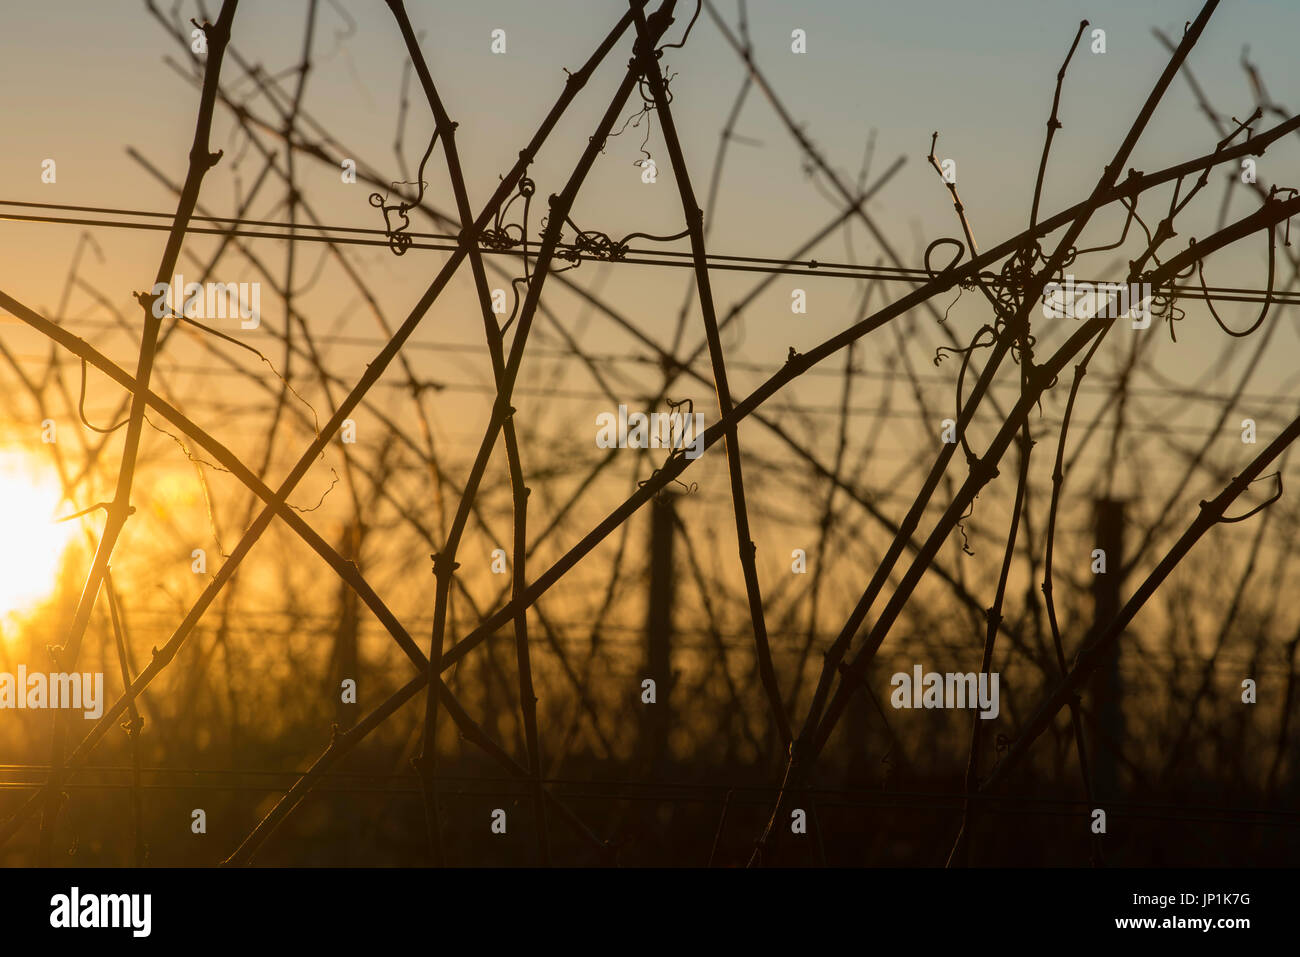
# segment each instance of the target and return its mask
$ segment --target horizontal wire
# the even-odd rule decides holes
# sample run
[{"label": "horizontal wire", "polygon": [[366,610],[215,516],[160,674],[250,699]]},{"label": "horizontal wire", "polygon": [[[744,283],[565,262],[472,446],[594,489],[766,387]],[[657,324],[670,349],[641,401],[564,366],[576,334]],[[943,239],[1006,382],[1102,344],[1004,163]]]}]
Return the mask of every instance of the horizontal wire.
[{"label": "horizontal wire", "polygon": [[[710,269],[763,274],[822,276],[829,278],[870,279],[916,283],[928,281],[931,275],[922,268],[869,266],[850,263],[743,256],[708,253],[705,257]],[[191,220],[267,227],[281,231],[267,232],[227,228],[186,227],[185,233],[193,234],[384,247],[390,246],[387,231],[364,227],[301,224],[194,215]],[[0,220],[9,221],[168,231],[174,214],[145,211],[0,200],[0,206],[90,211],[116,215],[162,217],[170,222],[142,223],[33,214],[1,213]],[[559,243],[557,248],[592,262],[606,262],[694,269],[692,253],[668,250],[632,247],[616,259],[593,256],[575,244]],[[1205,291],[1212,301],[1259,303],[1267,300],[1279,305],[1300,305],[1300,293],[1250,287],[1210,286]],[[459,247],[458,238],[452,234],[403,232],[405,236],[434,242],[412,242],[408,248],[432,251],[455,252]],[[527,249],[542,244],[522,242],[523,249],[502,249],[478,243],[481,254],[523,258],[537,255]],[[994,287],[1008,285],[1001,273],[985,272],[980,274],[985,284]],[[1201,297],[1201,286],[1171,286],[1176,295]],[[1096,287],[1104,281],[1074,278],[1075,287],[1087,282]],[[319,235],[297,235],[297,229],[315,230]]]},{"label": "horizontal wire", "polygon": [[[1125,385],[1126,395],[1140,398],[1198,400],[1208,402],[1231,401],[1270,403],[1277,401],[1277,393],[1245,392],[1239,394],[1165,386],[1151,387]],[[595,353],[555,348],[549,349],[530,347],[529,355],[539,358],[598,363],[661,366],[664,361],[657,356],[620,353]],[[940,375],[910,374],[893,369],[870,369],[859,366],[847,370],[852,377],[889,382],[929,385],[942,389],[951,388],[952,379]],[[403,348],[424,351],[487,354],[490,350],[486,345],[478,343],[409,340]],[[1089,377],[1078,384],[1080,393],[1108,395],[1126,378],[1123,374],[1089,370]],[[375,348],[382,347],[388,340],[379,337],[313,334],[312,339],[319,344]],[[51,321],[69,328],[75,324],[116,331],[125,331],[117,320],[50,316]],[[770,374],[777,364],[738,360],[728,360],[727,369]],[[818,365],[806,370],[804,376],[843,379],[846,369]],[[1020,383],[998,378],[989,387],[1019,391]],[[211,368],[204,366],[168,366],[181,371],[203,374]],[[18,358],[48,363],[49,355],[19,354]],[[377,385],[409,390],[409,384],[381,382]],[[66,365],[79,363],[77,358],[61,358],[54,361]],[[237,370],[217,370],[241,374]]]},{"label": "horizontal wire", "polygon": [[[738,783],[678,782],[625,778],[609,779],[541,777],[541,785],[556,788],[559,796],[610,800],[633,799],[715,803],[720,800],[763,805],[782,789],[779,785]],[[834,806],[833,796],[858,798],[845,806],[891,806],[900,809],[916,809],[928,802],[954,802],[948,809],[960,810],[967,796],[964,792],[898,790],[822,786],[797,789],[800,796],[807,795],[821,805]],[[1289,823],[1300,824],[1300,809],[1268,808],[1123,800],[1103,801],[1105,808],[1132,817],[1137,811],[1158,812],[1146,816],[1168,820],[1197,819],[1173,812],[1184,811],[1292,819]],[[451,796],[528,796],[534,779],[437,774],[439,785],[470,785],[494,788],[490,790],[453,790],[440,787],[440,794]],[[1016,794],[982,795],[970,796],[989,805],[1020,805],[1023,811],[1038,807],[1058,807],[1057,813],[1072,816],[1092,806],[1087,799]],[[248,768],[182,769],[142,767],[140,773],[222,777],[300,777],[306,772]],[[142,790],[214,790],[281,791],[289,788],[271,784],[236,784],[212,782],[141,783]],[[369,771],[352,772],[328,770],[317,775],[323,782],[359,778],[397,782],[416,780],[416,774]],[[398,786],[330,786],[325,790],[350,793],[420,793],[418,785]],[[132,782],[80,782],[65,782],[60,786],[87,789],[131,789]],[[12,773],[49,773],[50,765],[0,764],[0,770]],[[102,772],[130,775],[136,773],[131,766],[84,766],[77,773]],[[3,781],[0,788],[17,790],[39,787],[38,782]],[[751,792],[753,799],[736,798],[733,792]],[[899,805],[898,801],[913,801],[917,804]],[[695,797],[675,792],[697,792]],[[713,797],[699,796],[710,791]]]}]

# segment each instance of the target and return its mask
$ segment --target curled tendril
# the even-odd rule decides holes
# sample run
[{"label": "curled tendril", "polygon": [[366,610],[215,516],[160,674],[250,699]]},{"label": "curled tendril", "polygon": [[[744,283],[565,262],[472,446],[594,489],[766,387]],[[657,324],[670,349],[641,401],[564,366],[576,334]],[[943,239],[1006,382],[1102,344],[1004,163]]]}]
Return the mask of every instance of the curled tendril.
[{"label": "curled tendril", "polygon": [[[1273,478],[1276,483],[1276,491],[1266,500],[1240,516],[1230,517],[1224,516],[1217,520],[1221,523],[1238,523],[1246,520],[1278,501],[1283,495],[1283,482],[1281,472],[1277,472],[1255,479],[1251,484]],[[1201,505],[1207,505],[1203,501]]]},{"label": "curled tendril", "polygon": [[[998,332],[992,327],[985,325],[978,330],[972,340],[971,344],[964,352],[961,365],[958,371],[956,383],[955,422],[960,422],[964,389],[964,382],[972,356],[976,349],[985,345],[990,346],[994,345],[998,338]],[[958,437],[968,463],[974,464],[976,457],[965,437],[964,429],[959,432]],[[982,336],[987,331],[993,336],[988,344],[982,344],[980,340]]]},{"label": "curled tendril", "polygon": [[1257,330],[1265,320],[1272,305],[1275,279],[1275,258],[1276,238],[1274,229],[1271,225],[1267,231],[1269,236],[1268,255],[1268,278],[1264,301],[1257,319],[1252,325],[1241,331],[1235,331],[1227,326],[1215,309],[1209,296],[1203,273],[1203,258],[1196,261],[1197,272],[1204,300],[1212,316],[1223,331],[1230,336],[1236,338],[1244,338]]},{"label": "curled tendril", "polygon": [[[530,201],[536,190],[536,183],[526,176],[522,177],[515,193],[505,205],[497,210],[492,226],[483,231],[481,238],[484,244],[495,250],[509,249],[526,242],[528,215]],[[522,224],[504,222],[513,204],[521,197],[524,201],[524,214]],[[511,233],[511,229],[518,230],[518,239]]]},{"label": "curled tendril", "polygon": [[698,18],[702,8],[702,0],[697,0],[697,4],[696,9],[680,41],[673,43],[662,44],[657,50],[656,55],[661,54],[663,50],[671,48],[680,48],[684,46],[695,23]]},{"label": "curled tendril", "polygon": [[[1001,336],[1009,323],[1019,312],[1023,304],[1027,287],[1033,278],[1037,267],[1042,260],[1042,250],[1035,241],[1018,248],[1003,265],[993,298],[996,316],[994,326],[996,335]],[[1011,354],[1014,362],[1023,363],[1032,362],[1032,349],[1036,339],[1030,332],[1027,317],[1025,327],[1011,344]]]},{"label": "curled tendril", "polygon": [[81,421],[86,427],[99,434],[110,434],[128,423],[129,417],[122,420],[115,425],[104,428],[98,427],[89,422],[85,414],[84,405],[86,393],[86,383],[87,361],[83,355],[80,362],[81,372],[81,382],[78,406],[78,414]]},{"label": "curled tendril", "polygon": [[[678,448],[675,443],[670,443],[670,450],[663,467],[654,469],[648,479],[638,481],[637,488],[643,488],[653,480],[674,458],[684,456],[685,452],[686,428],[682,427],[680,437],[683,443],[682,447]],[[693,423],[693,400],[688,397],[677,401],[664,397],[671,414],[679,414],[678,410],[685,406],[684,422]],[[685,490],[683,494],[690,495],[698,490],[698,482],[683,483],[680,479],[674,478],[673,483]],[[656,501],[663,502],[667,497],[667,487],[655,493],[654,497]]]},{"label": "curled tendril", "polygon": [[[960,299],[963,292],[963,288],[959,286],[957,294],[954,298],[948,305],[939,321],[942,323],[946,321],[951,310]],[[938,359],[936,359],[936,364],[938,363]]]},{"label": "curled tendril", "polygon": [[1024,365],[1028,368],[1032,368],[1033,362],[1033,346],[1037,340],[1031,335],[1026,335],[1013,341],[1010,351],[1014,362]]},{"label": "curled tendril", "polygon": [[[517,224],[511,223],[501,228],[489,227],[480,234],[480,241],[488,248],[495,251],[507,250],[523,243],[523,228]],[[519,231],[518,238],[510,232],[512,228]]]},{"label": "curled tendril", "polygon": [[[602,154],[609,138],[613,138],[622,135],[629,126],[635,128],[639,127],[642,118],[648,116],[654,106],[643,105],[628,116],[619,129],[608,134],[602,145]],[[649,159],[650,154],[642,148],[641,152]],[[649,137],[649,128],[645,136]],[[645,139],[641,145],[644,147]]]},{"label": "curled tendril", "polygon": [[616,241],[603,231],[582,229],[567,215],[565,221],[576,232],[575,241],[567,248],[557,252],[556,257],[577,264],[584,256],[601,261],[622,261],[628,253],[630,240],[640,238],[655,242],[669,242],[689,236],[689,229],[683,230],[677,234],[662,236],[641,232],[633,232]]},{"label": "curled tendril", "polygon": [[[665,401],[670,410],[670,416],[673,414],[682,414],[677,412],[685,405],[685,422],[693,422],[693,400],[688,397],[681,400],[675,401],[665,396]],[[679,451],[684,451],[684,444],[682,450],[678,450],[675,445],[670,447],[670,455]],[[685,429],[683,427],[681,437],[685,443]]]},{"label": "curled tendril", "polygon": [[[953,237],[942,237],[935,240],[928,245],[923,256],[923,265],[930,279],[935,280],[955,269],[965,254],[965,246],[963,242]],[[950,262],[937,272],[930,264],[930,258],[934,250],[941,246],[956,246],[956,251]]]},{"label": "curled tendril", "polygon": [[[698,483],[693,481],[688,484],[683,482],[679,479],[674,478],[673,483],[685,490],[682,494],[688,495],[698,491]],[[656,492],[652,497],[658,502],[665,502],[668,498],[668,489],[666,487]],[[662,469],[654,469],[648,479],[638,481],[638,488],[642,488],[651,482]]]},{"label": "curled tendril", "polygon": [[[387,205],[387,196],[376,192],[369,195],[369,202],[372,207],[380,208],[384,214],[385,230],[391,248],[395,255],[402,256],[412,244],[412,238],[404,231],[409,227],[410,221],[406,213],[410,206],[406,204]],[[400,224],[394,225],[394,216],[400,217]],[[405,183],[393,182],[392,187],[394,188]]]},{"label": "curled tendril", "polygon": [[[373,207],[381,209],[384,215],[385,231],[391,248],[395,255],[402,256],[412,244],[412,239],[405,231],[411,224],[407,212],[422,202],[427,183],[424,179],[424,169],[440,134],[440,130],[435,128],[418,168],[416,181],[395,181],[390,184],[390,189],[394,190],[403,185],[418,185],[417,195],[410,203],[404,202],[388,206],[387,195],[376,192],[369,194],[369,204]],[[400,217],[400,224],[394,225],[394,216]]]},{"label": "curled tendril", "polygon": [[[510,249],[518,245],[527,245],[528,229],[531,200],[536,191],[536,183],[526,176],[521,178],[515,194],[495,215],[493,226],[483,231],[480,238],[484,245],[496,250]],[[521,304],[520,285],[526,286],[530,279],[528,258],[526,248],[523,257],[523,276],[511,279],[511,289],[514,296],[512,311],[500,330],[503,335],[515,320]],[[521,223],[503,223],[511,207],[520,197],[525,201]],[[518,238],[512,231],[518,230]]]},{"label": "curled tendril", "polygon": [[1187,312],[1177,305],[1178,295],[1173,291],[1172,283],[1165,286],[1153,288],[1151,302],[1149,308],[1150,313],[1154,318],[1168,322],[1172,342],[1176,342],[1175,323],[1183,320]]},{"label": "curled tendril", "polygon": [[[637,89],[643,104],[636,110],[627,116],[618,130],[608,134],[601,147],[602,154],[608,139],[621,135],[629,128],[640,128],[642,119],[646,120],[645,134],[638,148],[645,159],[635,161],[633,165],[642,166],[653,158],[646,148],[652,132],[652,123],[650,117],[657,107],[652,91],[649,86],[646,76],[642,75],[638,80]],[[677,74],[665,70],[663,74],[663,85],[666,104],[671,104],[673,97],[670,85]],[[661,50],[656,52],[656,57],[663,55]]]},{"label": "curled tendril", "polygon": [[[645,112],[653,111],[656,107],[656,103],[647,78],[644,74],[638,80],[638,92],[642,98]],[[673,96],[670,86],[671,81],[678,74],[665,72],[662,79],[665,93],[666,103],[670,105],[673,101]]]},{"label": "curled tendril", "polygon": [[[1293,198],[1300,194],[1300,190],[1288,187],[1282,188],[1274,186],[1271,191],[1271,196],[1275,197],[1280,194],[1287,194]],[[1289,237],[1290,229],[1291,217],[1287,216],[1284,237],[1284,245],[1290,248],[1291,244]]]},{"label": "curled tendril", "polygon": [[969,547],[969,542],[964,522],[973,516],[974,504],[973,498],[967,510],[957,522],[956,527],[962,539],[962,549],[965,554],[971,556],[975,555],[974,551]]},{"label": "curled tendril", "polygon": [[[934,363],[937,367],[947,354],[960,355],[968,358],[977,348],[984,348],[992,346],[996,340],[996,333],[993,327],[986,324],[980,328],[969,346],[962,348],[951,346],[940,346],[936,348]],[[988,342],[981,342],[981,337],[987,332],[991,337]]]},{"label": "curled tendril", "polygon": [[[1044,260],[1042,249],[1036,241],[1030,241],[1016,250],[1002,266],[998,281],[990,284],[994,291],[990,291],[977,274],[958,284],[964,289],[980,286],[991,301],[995,313],[993,324],[980,326],[966,348],[941,346],[936,349],[934,363],[937,367],[947,355],[960,355],[962,359],[955,383],[956,422],[961,420],[965,379],[975,350],[994,346],[1007,335],[1009,325],[1021,311],[1028,286],[1034,278],[1037,268]],[[924,268],[932,280],[952,272],[965,253],[964,244],[955,238],[945,237],[931,242],[923,256]],[[1010,343],[1010,352],[1014,361],[1022,365],[1027,376],[1033,367],[1033,348],[1036,342],[1026,317]],[[930,261],[932,252],[940,246],[956,246],[956,253],[943,269],[936,272]],[[958,439],[968,462],[973,465],[978,460],[962,432]],[[973,555],[967,546],[963,543],[963,550]],[[947,321],[947,309],[941,321]]]},{"label": "curled tendril", "polygon": [[515,277],[511,282],[511,287],[514,298],[514,304],[511,312],[508,318],[500,327],[500,331],[503,336],[506,333],[516,318],[522,301],[520,290],[521,285],[526,288],[528,281],[528,277]]},{"label": "curled tendril", "polygon": [[596,230],[578,230],[573,246],[573,252],[576,257],[584,254],[601,261],[618,261],[625,258],[627,250],[627,244],[613,241],[606,233]]}]

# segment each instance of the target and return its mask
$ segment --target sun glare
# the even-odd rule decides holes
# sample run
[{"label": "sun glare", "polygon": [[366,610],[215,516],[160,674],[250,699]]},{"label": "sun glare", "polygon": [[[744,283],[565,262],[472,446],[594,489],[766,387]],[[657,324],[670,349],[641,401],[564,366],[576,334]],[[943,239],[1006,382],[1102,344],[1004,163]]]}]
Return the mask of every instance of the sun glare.
[{"label": "sun glare", "polygon": [[77,527],[77,522],[55,522],[56,514],[61,498],[56,478],[50,473],[36,469],[26,457],[9,453],[0,453],[0,616],[28,610],[53,590],[62,555]]}]

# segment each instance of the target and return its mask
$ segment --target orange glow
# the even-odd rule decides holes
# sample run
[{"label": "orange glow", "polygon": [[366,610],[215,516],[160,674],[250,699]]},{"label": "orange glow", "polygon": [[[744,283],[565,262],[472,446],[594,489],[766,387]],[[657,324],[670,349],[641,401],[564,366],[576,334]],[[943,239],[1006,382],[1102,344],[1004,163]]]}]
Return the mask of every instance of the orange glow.
[{"label": "orange glow", "polygon": [[77,531],[77,522],[55,522],[61,498],[57,479],[48,468],[38,468],[32,458],[16,452],[0,452],[0,615],[9,615],[29,609],[53,590],[61,558],[72,536]]}]

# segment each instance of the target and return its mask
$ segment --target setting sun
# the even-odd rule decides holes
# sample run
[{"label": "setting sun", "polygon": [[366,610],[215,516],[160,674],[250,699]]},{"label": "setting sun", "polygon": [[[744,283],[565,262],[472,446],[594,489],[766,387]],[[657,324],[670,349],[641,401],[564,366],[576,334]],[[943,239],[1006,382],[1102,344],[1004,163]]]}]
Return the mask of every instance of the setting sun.
[{"label": "setting sun", "polygon": [[55,477],[47,470],[38,470],[29,459],[10,453],[0,453],[0,550],[0,616],[25,610],[52,591],[62,555],[77,526],[75,522],[59,523],[55,521],[61,498]]}]

